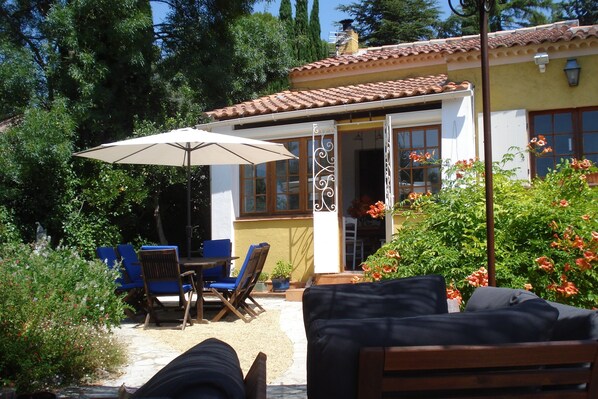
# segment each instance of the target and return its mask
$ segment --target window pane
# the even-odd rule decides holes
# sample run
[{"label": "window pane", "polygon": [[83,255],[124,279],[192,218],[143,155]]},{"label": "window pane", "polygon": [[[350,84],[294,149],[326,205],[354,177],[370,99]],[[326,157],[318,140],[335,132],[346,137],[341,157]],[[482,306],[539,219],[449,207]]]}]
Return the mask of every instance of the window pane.
[{"label": "window pane", "polygon": [[261,195],[265,195],[266,193],[266,180],[264,179],[256,179],[256,194]]},{"label": "window pane", "polygon": [[546,176],[547,172],[548,174],[548,169],[554,169],[554,161],[552,157],[548,157],[544,158],[540,157],[541,158],[536,158],[536,172],[537,176],[542,177]]},{"label": "window pane", "polygon": [[288,183],[285,176],[285,178],[278,178],[276,181],[276,185],[277,193],[286,193],[288,189],[287,184]]},{"label": "window pane", "polygon": [[245,196],[252,196],[255,194],[254,189],[254,181],[252,180],[246,180],[244,186],[244,192]]},{"label": "window pane", "polygon": [[594,153],[598,153],[598,133],[587,133],[583,134],[583,144],[584,156],[585,154]]},{"label": "window pane", "polygon": [[598,131],[598,110],[596,111],[587,111],[582,113],[582,129],[584,132],[591,131]]},{"label": "window pane", "polygon": [[288,208],[287,196],[285,195],[277,195],[276,205],[276,209],[279,210],[287,210]]},{"label": "window pane", "polygon": [[254,166],[252,166],[242,165],[243,175],[246,178],[252,178],[254,175]]},{"label": "window pane", "polygon": [[248,212],[255,212],[255,202],[253,197],[246,197],[244,204],[245,211]]},{"label": "window pane", "polygon": [[434,147],[438,146],[438,142],[439,138],[438,130],[434,129],[428,129],[426,132],[426,143],[427,147]]},{"label": "window pane", "polygon": [[410,148],[411,146],[411,144],[409,138],[409,132],[403,132],[398,134],[397,140],[399,148]]},{"label": "window pane", "polygon": [[400,159],[399,162],[399,167],[402,168],[407,167],[410,165],[411,161],[409,157],[411,151],[410,150],[406,150],[404,151],[400,151],[399,154]]},{"label": "window pane", "polygon": [[563,113],[559,114],[554,114],[554,133],[571,133],[573,130],[572,116],[571,113]]},{"label": "window pane", "polygon": [[256,211],[259,212],[265,212],[266,210],[266,197],[264,196],[260,196],[256,198]]},{"label": "window pane", "polygon": [[428,169],[428,181],[433,184],[437,184],[440,180],[440,171],[439,167],[432,167]]},{"label": "window pane", "polygon": [[287,172],[288,161],[276,161],[276,176],[286,176]]},{"label": "window pane", "polygon": [[291,160],[287,161],[289,164],[289,174],[295,175],[299,174],[299,161],[298,159],[296,160]]},{"label": "window pane", "polygon": [[422,130],[417,130],[412,132],[412,147],[415,148],[423,148],[424,146],[424,131]]},{"label": "window pane", "polygon": [[266,170],[266,166],[265,162],[264,164],[255,165],[256,171],[255,175],[258,177],[266,177],[266,173],[267,169]]},{"label": "window pane", "polygon": [[534,116],[534,125],[535,131],[533,135],[535,136],[540,134],[544,135],[553,132],[552,125],[552,114],[545,114],[543,115],[538,115]]},{"label": "window pane", "polygon": [[288,209],[292,210],[299,209],[299,206],[300,198],[299,194],[294,194],[289,196],[290,204],[289,203],[290,208]]},{"label": "window pane", "polygon": [[556,154],[563,155],[569,155],[573,153],[573,141],[572,136],[568,135],[554,135],[554,141],[555,141],[553,150]]}]

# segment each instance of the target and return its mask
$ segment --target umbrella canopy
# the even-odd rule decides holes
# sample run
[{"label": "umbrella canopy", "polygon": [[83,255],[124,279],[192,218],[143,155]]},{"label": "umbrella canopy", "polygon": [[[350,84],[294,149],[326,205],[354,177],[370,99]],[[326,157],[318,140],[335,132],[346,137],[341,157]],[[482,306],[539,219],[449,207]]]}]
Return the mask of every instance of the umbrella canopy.
[{"label": "umbrella canopy", "polygon": [[297,158],[281,144],[239,137],[230,135],[214,133],[192,128],[182,128],[159,134],[120,141],[101,145],[90,149],[75,153],[76,156],[100,160],[111,163],[181,166],[187,168],[187,256],[190,257],[191,233],[190,168],[195,165],[256,164],[272,161],[293,159]]}]

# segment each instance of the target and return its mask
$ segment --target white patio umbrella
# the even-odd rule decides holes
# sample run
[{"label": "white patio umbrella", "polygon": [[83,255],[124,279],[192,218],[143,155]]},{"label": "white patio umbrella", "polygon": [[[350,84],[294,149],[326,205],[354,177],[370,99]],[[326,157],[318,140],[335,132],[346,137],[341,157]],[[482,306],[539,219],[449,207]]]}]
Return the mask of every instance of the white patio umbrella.
[{"label": "white patio umbrella", "polygon": [[297,158],[281,144],[251,139],[230,135],[214,133],[192,128],[182,128],[159,134],[120,141],[101,145],[90,149],[75,153],[76,156],[100,160],[111,163],[177,166],[186,167],[187,173],[187,224],[186,228],[187,242],[187,256],[190,257],[192,228],[191,223],[191,190],[190,183],[191,165],[257,164],[272,161],[293,159]]}]

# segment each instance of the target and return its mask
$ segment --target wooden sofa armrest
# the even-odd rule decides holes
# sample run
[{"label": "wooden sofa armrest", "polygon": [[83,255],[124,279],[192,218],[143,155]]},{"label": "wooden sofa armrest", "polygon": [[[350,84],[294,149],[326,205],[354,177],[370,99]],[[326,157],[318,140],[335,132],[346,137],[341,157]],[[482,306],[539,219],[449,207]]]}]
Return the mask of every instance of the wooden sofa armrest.
[{"label": "wooden sofa armrest", "polygon": [[358,384],[358,399],[380,398],[388,396],[406,398],[479,398],[483,397],[518,398],[598,398],[598,341],[559,341],[547,342],[478,346],[437,346],[364,348],[360,352]]},{"label": "wooden sofa armrest", "polygon": [[266,374],[266,367],[267,355],[262,352],[259,352],[244,379],[245,389],[245,395],[246,399],[266,399],[266,391],[267,387]]}]

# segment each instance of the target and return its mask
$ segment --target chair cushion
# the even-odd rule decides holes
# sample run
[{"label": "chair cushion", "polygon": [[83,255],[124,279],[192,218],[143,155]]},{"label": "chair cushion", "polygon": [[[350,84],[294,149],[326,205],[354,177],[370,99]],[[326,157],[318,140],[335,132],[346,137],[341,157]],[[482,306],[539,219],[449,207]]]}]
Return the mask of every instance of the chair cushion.
[{"label": "chair cushion", "polygon": [[[548,301],[550,305],[557,309],[559,313],[551,340],[557,341],[564,340],[583,340],[587,339],[598,340],[598,311],[594,310],[583,309],[559,303]],[[535,294],[524,290],[499,287],[480,287],[476,289],[467,303],[465,310],[467,312],[494,309],[508,307],[530,299],[537,298]]]},{"label": "chair cushion", "polygon": [[306,289],[303,294],[303,313],[305,329],[309,332],[310,324],[316,319],[358,319],[382,317],[406,317],[433,314],[448,313],[445,280],[441,275],[427,275],[379,282],[352,284],[343,284],[312,286]]},{"label": "chair cushion", "polygon": [[312,321],[308,336],[307,363],[307,375],[308,395],[309,399],[332,398],[352,399],[356,397],[359,352],[361,348],[368,347],[442,345],[493,344],[544,341],[550,337],[558,312],[544,300],[537,298],[510,307],[484,311],[440,314],[404,318],[392,317],[383,317],[357,320],[353,319],[320,319]]},{"label": "chair cushion", "polygon": [[219,281],[210,283],[206,286],[209,288],[221,289],[226,290],[234,290],[236,287],[236,277],[234,282],[221,282]]},{"label": "chair cushion", "polygon": [[243,377],[238,357],[233,348],[226,343],[214,338],[210,338],[193,347],[173,360],[159,371],[131,396],[135,398],[164,397],[182,399],[192,398],[245,399],[245,391]]},{"label": "chair cushion", "polygon": [[[165,282],[153,282],[149,283],[149,289],[151,293],[156,294],[179,294],[179,287],[177,282],[171,281]],[[183,284],[183,292],[186,293],[193,289],[191,284]]]}]

